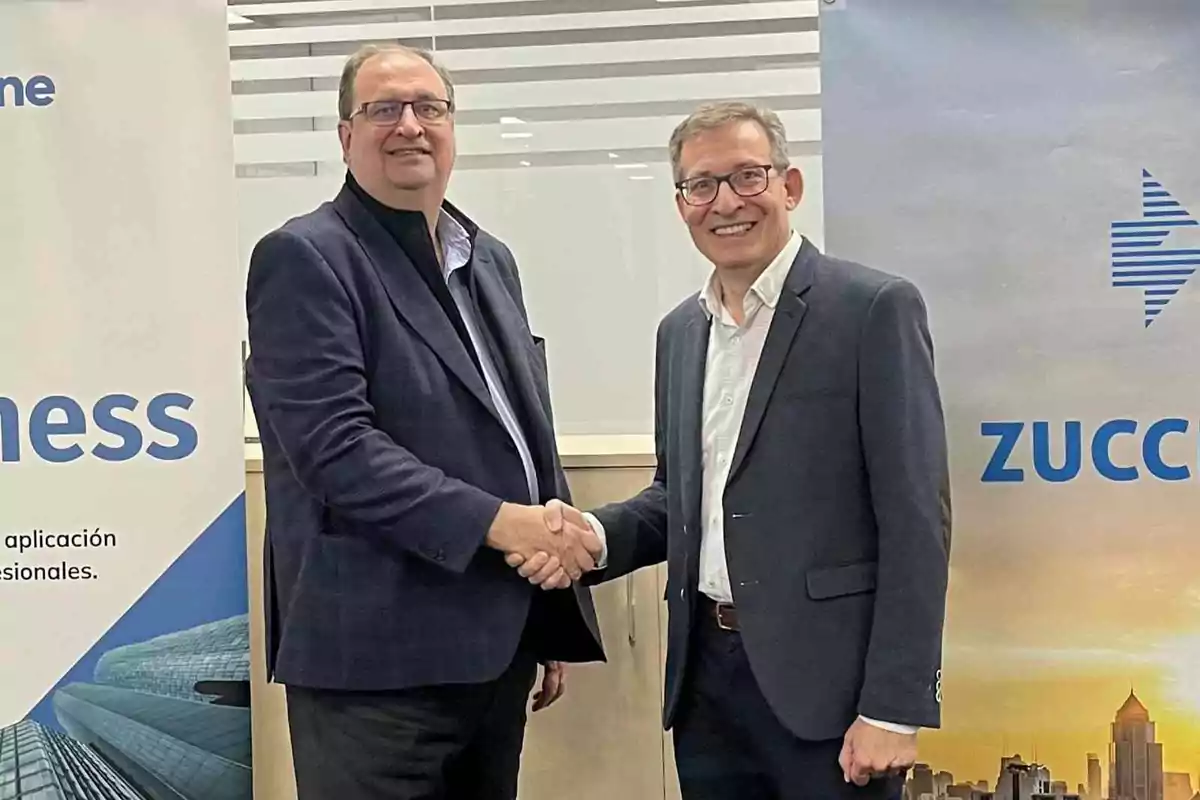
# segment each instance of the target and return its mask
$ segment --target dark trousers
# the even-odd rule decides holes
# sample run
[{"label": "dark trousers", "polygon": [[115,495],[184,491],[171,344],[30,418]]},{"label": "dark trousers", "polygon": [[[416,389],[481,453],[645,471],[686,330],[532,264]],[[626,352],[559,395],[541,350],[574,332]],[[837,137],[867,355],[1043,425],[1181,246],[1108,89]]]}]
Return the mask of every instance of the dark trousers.
[{"label": "dark trousers", "polygon": [[536,675],[536,659],[522,651],[499,680],[483,684],[435,686],[391,692],[340,692],[287,687],[287,703],[299,800],[514,800],[527,715],[526,708]]},{"label": "dark trousers", "polygon": [[738,633],[722,630],[704,614],[694,633],[688,677],[673,731],[677,767],[683,800],[899,800],[903,790],[903,778],[875,781],[862,788],[845,782],[838,760],[843,740],[815,742],[800,740],[780,722],[759,690]]}]

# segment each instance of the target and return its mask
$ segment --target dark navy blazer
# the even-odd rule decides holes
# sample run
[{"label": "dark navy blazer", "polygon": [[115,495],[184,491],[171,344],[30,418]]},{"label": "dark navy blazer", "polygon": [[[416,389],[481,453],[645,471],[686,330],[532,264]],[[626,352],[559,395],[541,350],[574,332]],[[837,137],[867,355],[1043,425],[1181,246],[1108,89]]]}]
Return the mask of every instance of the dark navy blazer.
[{"label": "dark navy blazer", "polygon": [[[952,517],[945,425],[924,301],[916,287],[906,280],[824,255],[805,241],[785,281],[749,393],[724,495],[724,544],[742,638],[757,684],[777,716],[798,737],[810,740],[840,739],[857,716],[921,727],[940,727],[941,665]],[[693,628],[701,609],[699,570],[702,536],[702,409],[710,323],[694,294],[663,319],[658,331],[656,365],[656,474],[653,484],[633,499],[595,511],[607,532],[608,569],[590,575],[589,582],[609,580],[648,565],[667,561],[669,621],[664,723],[672,726],[685,691]]]},{"label": "dark navy blazer", "polygon": [[[448,683],[475,683],[497,678],[510,663],[524,634],[542,660],[602,661],[603,650],[588,588],[548,592],[533,588],[482,542],[502,501],[528,502],[528,485],[518,452],[498,415],[482,377],[448,316],[399,244],[347,185],[336,199],[266,235],[252,253],[247,293],[250,347],[246,377],[262,440],[267,510],[266,589],[269,675],[283,684],[347,690],[389,690]],[[555,445],[544,352],[529,330],[515,259],[500,241],[473,227],[475,295],[508,374],[510,399],[520,409],[543,497],[570,500]]]}]

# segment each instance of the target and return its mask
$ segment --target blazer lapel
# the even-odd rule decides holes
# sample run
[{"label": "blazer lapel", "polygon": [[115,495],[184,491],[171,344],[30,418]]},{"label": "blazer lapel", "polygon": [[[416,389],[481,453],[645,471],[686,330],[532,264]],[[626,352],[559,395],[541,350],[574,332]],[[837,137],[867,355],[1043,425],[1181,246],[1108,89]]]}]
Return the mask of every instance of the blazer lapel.
[{"label": "blazer lapel", "polygon": [[730,482],[735,478],[753,443],[769,401],[808,307],[801,296],[813,282],[813,257],[816,253],[815,247],[805,240],[790,270],[779,298],[750,390],[728,478]]},{"label": "blazer lapel", "polygon": [[334,201],[335,209],[360,241],[367,256],[380,278],[393,306],[420,338],[425,341],[445,365],[471,392],[499,422],[499,416],[486,385],[448,318],[416,271],[415,266],[393,238],[346,187]]},{"label": "blazer lapel", "polygon": [[698,306],[684,329],[680,360],[681,377],[675,395],[676,413],[680,423],[679,445],[681,470],[681,493],[690,558],[688,567],[693,571],[698,571],[701,536],[701,510],[703,471],[702,462],[702,419],[707,350],[710,322]]},{"label": "blazer lapel", "polygon": [[483,314],[492,316],[497,322],[492,328],[503,358],[511,374],[513,392],[518,396],[511,398],[526,414],[529,430],[524,430],[538,466],[538,479],[543,495],[554,496],[556,487],[554,460],[556,449],[552,424],[548,412],[550,400],[547,386],[536,377],[530,361],[533,340],[522,320],[513,300],[500,281],[489,257],[480,250],[476,250],[476,260],[472,266]]}]

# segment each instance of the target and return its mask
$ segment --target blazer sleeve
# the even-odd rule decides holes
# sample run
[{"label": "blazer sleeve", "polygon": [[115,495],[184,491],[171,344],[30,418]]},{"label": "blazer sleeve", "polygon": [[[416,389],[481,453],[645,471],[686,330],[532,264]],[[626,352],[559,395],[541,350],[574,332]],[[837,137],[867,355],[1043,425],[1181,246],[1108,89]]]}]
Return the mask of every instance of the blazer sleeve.
[{"label": "blazer sleeve", "polygon": [[350,523],[344,532],[382,537],[390,544],[453,572],[464,572],[485,538],[502,500],[424,463],[374,425],[375,413],[369,397],[363,349],[352,301],[345,287],[311,241],[282,229],[266,236],[256,247],[251,257],[247,293],[250,352],[249,376],[261,407],[259,426],[269,426],[298,482],[319,502]]},{"label": "blazer sleeve", "polygon": [[866,315],[859,357],[859,420],[872,502],[879,535],[879,562],[873,626],[869,643],[859,711],[865,717],[924,727],[939,727],[942,642],[948,574],[951,520],[946,434],[925,305],[915,285],[896,278],[879,289]]},{"label": "blazer sleeve", "polygon": [[660,327],[657,338],[655,373],[655,430],[656,470],[651,484],[631,499],[601,507],[592,512],[604,527],[607,558],[605,567],[585,576],[585,583],[595,584],[621,577],[638,569],[666,561],[668,553],[668,461],[666,453],[667,432],[663,422],[667,407],[666,388],[669,382],[662,372],[670,363],[664,352],[666,322]]}]

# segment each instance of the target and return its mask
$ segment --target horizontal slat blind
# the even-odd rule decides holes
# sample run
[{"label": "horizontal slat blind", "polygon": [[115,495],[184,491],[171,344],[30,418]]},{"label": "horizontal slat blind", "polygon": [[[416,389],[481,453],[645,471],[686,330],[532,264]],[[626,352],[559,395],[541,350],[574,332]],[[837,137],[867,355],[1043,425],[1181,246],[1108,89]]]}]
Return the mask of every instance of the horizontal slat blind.
[{"label": "horizontal slat blind", "polygon": [[[678,227],[671,196],[667,141],[673,127],[701,102],[718,99],[748,99],[776,110],[787,126],[791,151],[806,175],[806,199],[795,215],[799,229],[821,241],[819,6],[817,0],[280,0],[229,5],[231,72],[242,259],[266,231],[336,193],[344,170],[337,135],[337,84],[345,59],[362,43],[391,41],[431,49],[455,77],[458,102],[455,195],[500,232],[519,253],[533,325],[548,338],[557,423],[563,433],[648,433],[651,429],[648,360],[656,320],[698,281],[697,255]],[[582,317],[570,311],[563,300],[581,293],[593,310]],[[619,288],[625,280],[653,275],[638,298]],[[615,329],[598,309],[622,308],[622,325]],[[247,404],[246,437],[257,437],[256,424]]]},{"label": "horizontal slat blind", "polygon": [[364,42],[398,41],[432,49],[457,78],[460,168],[537,165],[543,155],[546,164],[596,162],[628,152],[643,160],[659,148],[657,160],[666,159],[665,143],[671,129],[692,107],[708,99],[731,98],[758,101],[781,112],[797,152],[810,153],[820,150],[818,3],[814,0],[747,2],[740,0],[437,0],[293,0],[285,2],[236,3],[229,5],[236,156],[241,178],[319,174],[321,165],[341,162],[336,134],[336,86],[346,56]]}]

